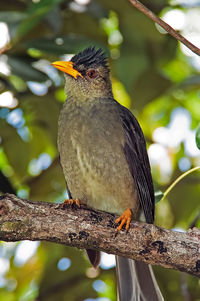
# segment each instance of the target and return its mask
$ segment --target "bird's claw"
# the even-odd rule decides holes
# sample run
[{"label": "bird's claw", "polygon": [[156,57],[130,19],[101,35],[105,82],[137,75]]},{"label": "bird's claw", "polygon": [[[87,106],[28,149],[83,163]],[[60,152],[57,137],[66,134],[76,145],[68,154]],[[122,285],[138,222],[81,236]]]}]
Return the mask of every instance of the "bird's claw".
[{"label": "bird's claw", "polygon": [[127,209],[126,209],[120,217],[115,220],[116,225],[117,224],[120,223],[120,224],[117,228],[118,231],[120,231],[125,223],[126,225],[126,230],[129,230],[132,214],[131,209],[129,208]]},{"label": "bird's claw", "polygon": [[68,199],[64,200],[65,201],[61,204],[61,208],[63,208],[67,205],[73,206],[74,205],[75,205],[80,208],[80,201],[77,199]]}]

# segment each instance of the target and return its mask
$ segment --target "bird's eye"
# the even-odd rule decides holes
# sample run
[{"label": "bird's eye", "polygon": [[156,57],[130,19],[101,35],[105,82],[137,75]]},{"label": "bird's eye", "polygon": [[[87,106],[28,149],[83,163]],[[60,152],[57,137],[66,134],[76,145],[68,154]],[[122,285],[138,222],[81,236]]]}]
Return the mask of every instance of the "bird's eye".
[{"label": "bird's eye", "polygon": [[94,78],[98,75],[97,74],[96,70],[92,69],[90,69],[91,70],[88,70],[87,74],[90,78]]}]

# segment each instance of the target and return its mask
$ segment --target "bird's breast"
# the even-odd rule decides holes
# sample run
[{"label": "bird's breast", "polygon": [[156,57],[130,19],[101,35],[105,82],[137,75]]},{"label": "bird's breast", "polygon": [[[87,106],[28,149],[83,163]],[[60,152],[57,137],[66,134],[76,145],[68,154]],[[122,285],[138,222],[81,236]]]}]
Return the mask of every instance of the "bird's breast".
[{"label": "bird's breast", "polygon": [[114,112],[104,112],[101,107],[95,116],[95,110],[87,112],[83,110],[71,111],[64,110],[61,114],[59,122],[58,140],[58,144],[60,155],[60,159],[67,185],[73,198],[77,198],[84,202],[89,206],[97,209],[119,214],[129,207],[133,207],[137,205],[134,199],[137,199],[132,176],[131,176],[127,162],[124,155],[123,148],[124,139],[122,127]]}]

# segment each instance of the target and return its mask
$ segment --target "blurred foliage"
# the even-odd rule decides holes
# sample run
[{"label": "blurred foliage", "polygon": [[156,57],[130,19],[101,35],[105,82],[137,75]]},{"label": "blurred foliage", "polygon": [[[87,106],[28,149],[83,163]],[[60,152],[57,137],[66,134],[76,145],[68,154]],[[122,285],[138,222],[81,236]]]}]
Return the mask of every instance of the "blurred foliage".
[{"label": "blurred foliage", "polygon": [[[7,24],[10,37],[10,41],[0,59],[0,191],[12,193],[35,200],[58,202],[63,200],[65,193],[65,184],[59,163],[57,149],[57,123],[59,112],[65,99],[63,88],[63,76],[49,64],[53,61],[64,58],[90,45],[101,46],[109,55],[112,74],[114,94],[118,101],[132,110],[139,120],[146,136],[151,161],[156,193],[157,208],[156,223],[162,227],[187,229],[191,226],[199,226],[199,214],[200,176],[198,171],[183,179],[170,193],[164,201],[160,201],[166,188],[183,172],[200,164],[200,154],[195,144],[195,131],[200,121],[200,79],[199,70],[191,56],[187,56],[181,51],[180,46],[172,37],[160,33],[149,19],[131,6],[127,1],[96,0],[88,1],[56,0],[1,0],[0,5],[0,21]],[[113,268],[107,269],[103,266],[96,271],[92,269],[82,251],[52,243],[28,244],[20,243],[0,243],[0,300],[9,301],[46,300],[50,301],[59,300],[97,300],[101,301],[116,300],[116,289],[115,272]],[[166,300],[200,300],[200,286],[197,278],[175,271],[155,266],[155,272]],[[167,0],[145,1],[144,3],[158,15],[173,8]],[[196,133],[196,145],[200,147],[200,127]],[[187,12],[187,8],[177,6],[182,12]]]},{"label": "blurred foliage", "polygon": [[200,149],[200,124],[199,124],[196,131],[196,144],[199,149]]}]

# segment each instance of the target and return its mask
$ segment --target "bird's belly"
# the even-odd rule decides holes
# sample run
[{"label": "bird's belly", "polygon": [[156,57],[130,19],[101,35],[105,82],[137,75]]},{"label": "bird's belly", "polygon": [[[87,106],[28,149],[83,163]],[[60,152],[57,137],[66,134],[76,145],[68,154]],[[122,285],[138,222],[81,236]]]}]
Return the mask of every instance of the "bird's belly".
[{"label": "bird's belly", "polygon": [[61,163],[69,190],[73,198],[77,198],[82,202],[95,209],[106,211],[112,213],[121,214],[125,209],[130,208],[137,209],[138,204],[136,191],[134,187],[133,179],[129,171],[128,165],[120,151],[112,150],[104,143],[104,150],[100,151],[101,147],[96,145],[94,147],[89,142],[87,145],[87,150],[81,148],[80,144],[76,140],[76,144],[72,139],[71,145],[68,149],[68,157],[63,152],[62,156],[62,148],[60,153]]},{"label": "bird's belly", "polygon": [[109,181],[105,183],[103,179],[103,176],[102,178],[94,177],[93,175],[87,174],[86,185],[86,189],[85,194],[87,199],[86,202],[88,206],[96,209],[112,213],[116,213],[121,214],[125,209],[129,207],[133,207],[133,199],[122,197],[122,196],[118,189],[123,188],[118,185],[116,190],[116,187],[112,180]]}]

